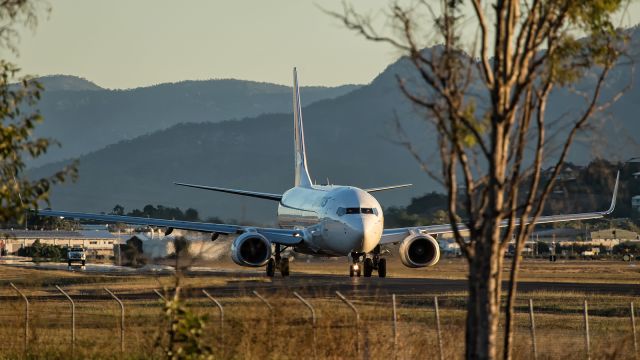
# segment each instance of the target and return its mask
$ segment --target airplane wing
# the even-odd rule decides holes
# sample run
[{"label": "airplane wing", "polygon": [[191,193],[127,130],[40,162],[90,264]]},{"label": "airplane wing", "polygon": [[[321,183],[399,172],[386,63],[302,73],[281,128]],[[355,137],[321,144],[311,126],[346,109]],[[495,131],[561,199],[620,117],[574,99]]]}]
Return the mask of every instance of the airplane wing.
[{"label": "airplane wing", "polygon": [[[453,231],[451,224],[421,226],[401,228],[384,229],[380,244],[390,244],[400,242],[410,234],[418,232],[431,235],[435,235],[454,232]],[[586,213],[567,214],[557,215],[541,216],[534,222],[538,224],[595,219],[601,218],[612,213],[615,207],[618,189],[619,177],[618,171],[614,188],[613,195],[609,209],[605,211]],[[462,231],[467,230],[466,224],[458,224],[458,228]],[[508,226],[508,219],[501,222],[500,227],[504,227]],[[520,227],[520,222],[518,218],[514,224]],[[526,220],[524,224],[529,224],[531,220]]]},{"label": "airplane wing", "polygon": [[295,230],[271,228],[249,227],[234,225],[172,220],[113,215],[73,212],[49,210],[39,210],[34,213],[40,216],[71,218],[78,219],[93,220],[114,223],[122,223],[136,225],[145,225],[163,227],[176,229],[224,234],[238,234],[246,231],[249,229],[254,229],[269,239],[272,243],[290,246],[300,244],[303,240],[302,232]]},{"label": "airplane wing", "polygon": [[227,193],[258,198],[269,200],[278,201],[282,200],[282,195],[278,194],[267,193],[250,191],[225,188],[209,186],[190,184],[185,183],[175,182],[175,185],[194,188],[212,191],[222,192]]},{"label": "airplane wing", "polygon": [[375,192],[384,191],[394,189],[408,187],[413,185],[411,184],[403,184],[401,185],[397,185],[381,187],[372,188],[364,189],[363,190],[370,193]]}]

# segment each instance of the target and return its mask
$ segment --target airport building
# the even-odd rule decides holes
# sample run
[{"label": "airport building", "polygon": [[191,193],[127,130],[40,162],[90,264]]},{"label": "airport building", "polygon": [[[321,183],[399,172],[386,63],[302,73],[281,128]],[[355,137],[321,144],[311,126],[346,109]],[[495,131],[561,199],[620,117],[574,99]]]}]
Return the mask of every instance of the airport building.
[{"label": "airport building", "polygon": [[5,250],[7,254],[16,254],[20,248],[26,247],[31,245],[37,240],[44,244],[55,245],[66,247],[80,246],[86,249],[88,256],[113,256],[113,251],[114,245],[121,243],[121,239],[117,236],[107,231],[103,229],[70,231],[58,230],[54,231],[40,230],[16,230],[12,229],[4,230],[0,230],[1,237],[0,242],[0,248]]}]

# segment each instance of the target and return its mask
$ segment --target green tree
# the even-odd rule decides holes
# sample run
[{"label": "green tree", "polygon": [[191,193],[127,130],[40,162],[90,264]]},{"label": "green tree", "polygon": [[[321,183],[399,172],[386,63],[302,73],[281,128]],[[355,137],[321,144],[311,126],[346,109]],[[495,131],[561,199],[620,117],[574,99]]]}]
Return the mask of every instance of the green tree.
[{"label": "green tree", "polygon": [[537,241],[535,247],[536,245],[537,253],[540,254],[548,254],[550,253],[550,249],[549,245],[545,242],[541,241]]},{"label": "green tree", "polygon": [[119,205],[114,206],[113,211],[112,209],[112,214],[115,215],[120,215],[120,216],[125,214],[125,210],[124,207],[118,204]]},{"label": "green tree", "polygon": [[[68,166],[48,177],[39,179],[29,179],[25,174],[26,158],[35,158],[46,152],[50,145],[56,143],[50,139],[33,137],[33,131],[42,118],[38,111],[32,110],[41,96],[43,88],[36,80],[27,76],[19,76],[19,67],[5,59],[0,59],[0,160],[0,220],[0,224],[15,221],[22,222],[27,211],[38,207],[39,203],[48,203],[51,185],[63,181],[69,177],[75,178],[76,172],[75,165]],[[18,29],[25,26],[34,30],[39,15],[48,9],[44,2],[36,0],[5,0],[0,3],[0,47],[17,54]]]}]

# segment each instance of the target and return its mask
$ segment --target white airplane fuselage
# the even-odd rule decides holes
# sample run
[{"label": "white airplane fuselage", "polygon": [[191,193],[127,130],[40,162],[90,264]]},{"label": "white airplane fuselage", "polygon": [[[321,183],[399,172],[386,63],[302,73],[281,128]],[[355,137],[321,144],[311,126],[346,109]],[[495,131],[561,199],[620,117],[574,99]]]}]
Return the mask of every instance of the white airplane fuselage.
[{"label": "white airplane fuselage", "polygon": [[305,238],[305,247],[296,247],[296,251],[320,255],[333,256],[345,256],[353,252],[364,253],[371,252],[379,243],[383,232],[384,224],[383,213],[380,205],[376,199],[366,191],[355,187],[330,185],[326,186],[315,185],[311,188],[295,187],[284,193],[278,207],[278,223],[281,228],[304,230]]}]

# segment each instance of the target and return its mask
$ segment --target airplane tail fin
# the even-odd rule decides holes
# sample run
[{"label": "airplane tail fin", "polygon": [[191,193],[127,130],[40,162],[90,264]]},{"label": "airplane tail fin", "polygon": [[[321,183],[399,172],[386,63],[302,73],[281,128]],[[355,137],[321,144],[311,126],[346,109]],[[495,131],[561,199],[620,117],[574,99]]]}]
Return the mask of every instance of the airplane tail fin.
[{"label": "airplane tail fin", "polygon": [[297,77],[297,72],[295,67],[293,70],[293,101],[294,123],[294,140],[295,162],[295,186],[306,187],[311,187],[312,183],[307,169],[306,150],[304,138],[303,124],[302,117],[299,87]]}]

